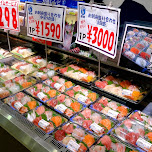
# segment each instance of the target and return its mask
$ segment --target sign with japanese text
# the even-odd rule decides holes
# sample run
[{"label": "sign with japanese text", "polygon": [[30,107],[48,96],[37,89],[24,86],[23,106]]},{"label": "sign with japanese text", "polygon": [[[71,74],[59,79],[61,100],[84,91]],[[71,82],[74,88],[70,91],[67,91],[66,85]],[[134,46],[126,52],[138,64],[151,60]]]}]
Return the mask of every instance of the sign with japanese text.
[{"label": "sign with japanese text", "polygon": [[15,31],[19,32],[20,31],[19,20],[19,14],[18,7],[19,1],[4,0],[0,0],[0,28],[2,29]]},{"label": "sign with japanese text", "polygon": [[58,5],[51,6],[53,5],[49,5],[37,3],[28,3],[27,1],[27,35],[33,37],[40,38],[46,40],[51,40],[52,42],[63,43],[64,39],[64,29],[65,23],[66,7],[64,6]]},{"label": "sign with japanese text", "polygon": [[93,4],[79,3],[78,6],[78,25],[76,43],[89,47],[109,57],[114,58],[115,58],[117,50],[117,44],[119,32],[119,25],[120,13],[120,9],[104,6],[95,5]]}]

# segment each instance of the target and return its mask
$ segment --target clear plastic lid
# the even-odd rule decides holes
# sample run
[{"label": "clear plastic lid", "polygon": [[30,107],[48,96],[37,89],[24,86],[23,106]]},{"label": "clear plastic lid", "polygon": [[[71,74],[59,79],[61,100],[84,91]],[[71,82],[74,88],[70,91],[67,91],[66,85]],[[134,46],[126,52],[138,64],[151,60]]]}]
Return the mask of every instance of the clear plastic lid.
[{"label": "clear plastic lid", "polygon": [[109,116],[120,121],[121,120],[125,117],[130,113],[130,109],[124,105],[114,101],[110,99],[103,96],[104,97],[100,97],[102,98],[100,99],[95,103],[91,106],[94,109],[100,112],[104,113],[104,114]]},{"label": "clear plastic lid", "polygon": [[75,116],[72,120],[76,123],[80,125],[84,128],[88,130],[89,131],[90,131],[99,136],[103,135],[103,134],[108,132],[114,127],[115,123],[111,120],[105,116],[95,112],[96,111],[91,110],[88,108],[87,108],[82,111],[82,112]]},{"label": "clear plastic lid", "polygon": [[117,137],[125,142],[130,144],[136,147],[138,147],[146,151],[147,151],[151,148],[152,144],[151,145],[152,141],[152,131],[149,129],[148,129],[144,127],[146,126],[142,125],[136,121],[128,119],[124,120],[119,126],[116,127],[118,128],[113,129],[113,132],[116,137],[117,135]]},{"label": "clear plastic lid", "polygon": [[133,148],[127,146],[123,144],[118,140],[114,137],[109,135],[105,135],[101,138],[100,138],[96,145],[93,145],[89,150],[89,152],[108,152],[106,151],[115,152],[139,152],[139,151]]}]

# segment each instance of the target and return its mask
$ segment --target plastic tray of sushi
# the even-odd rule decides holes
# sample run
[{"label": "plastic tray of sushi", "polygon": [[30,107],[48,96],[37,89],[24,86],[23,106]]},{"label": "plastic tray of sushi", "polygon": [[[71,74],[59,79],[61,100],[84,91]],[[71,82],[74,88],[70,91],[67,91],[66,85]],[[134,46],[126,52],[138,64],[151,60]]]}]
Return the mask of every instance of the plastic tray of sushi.
[{"label": "plastic tray of sushi", "polygon": [[37,69],[33,64],[25,62],[26,61],[22,61],[18,62],[11,66],[13,69],[17,70],[22,73],[26,75],[32,73],[32,72],[37,70]]},{"label": "plastic tray of sushi", "polygon": [[4,98],[4,103],[8,104],[10,106],[15,110],[16,110],[20,113],[23,114],[41,105],[41,103],[37,101],[33,98],[26,94],[22,92],[20,92],[12,96],[5,99]]},{"label": "plastic tray of sushi", "polygon": [[14,82],[18,84],[24,89],[25,89],[37,83],[37,80],[36,79],[26,75],[21,75],[13,79]]},{"label": "plastic tray of sushi", "polygon": [[140,123],[139,123],[136,121],[128,119],[127,119],[122,122],[122,123],[117,125],[117,127],[112,130],[112,134],[116,137],[120,139],[122,141],[129,145],[131,145],[135,147],[138,147],[144,150],[144,151],[148,151],[152,146],[152,130],[145,128],[145,126]]},{"label": "plastic tray of sushi", "polygon": [[74,122],[80,125],[88,131],[89,131],[94,134],[98,136],[102,136],[102,135],[110,132],[111,130],[115,125],[115,121],[114,121],[102,114],[100,114],[94,111],[89,109],[90,108],[85,108],[83,111],[73,117],[71,121],[75,121]]},{"label": "plastic tray of sushi", "polygon": [[100,112],[116,120],[120,121],[127,117],[130,114],[131,110],[130,108],[124,105],[110,99],[103,96],[98,100],[98,101],[94,103],[90,106],[91,108],[92,109],[96,111]]},{"label": "plastic tray of sushi", "polygon": [[74,86],[72,89],[67,90],[69,91],[64,92],[69,96],[77,100],[81,103],[85,105],[88,105],[96,101],[99,97],[100,96],[96,93],[83,87],[79,85]]},{"label": "plastic tray of sushi", "polygon": [[11,95],[15,94],[25,89],[24,87],[23,89],[23,86],[15,82],[14,79],[12,80],[10,80],[3,82],[0,83],[0,98],[4,98]]},{"label": "plastic tray of sushi", "polygon": [[49,86],[56,89],[61,92],[65,92],[66,91],[76,85],[70,81],[67,80],[62,78],[63,77],[61,77],[57,75],[53,76],[53,77],[48,79],[43,82],[44,83]]},{"label": "plastic tray of sushi", "polygon": [[28,58],[25,60],[31,63],[40,68],[43,67],[45,67],[47,65],[47,61],[40,56],[32,56]]},{"label": "plastic tray of sushi", "polygon": [[140,103],[146,96],[151,91],[151,87],[143,82],[142,83],[135,81],[137,82],[133,82],[133,80],[128,80],[121,78],[121,76],[120,75],[116,75],[112,73],[108,74],[94,82],[94,83],[93,87],[97,89],[105,92],[120,98],[133,103],[136,104]]},{"label": "plastic tray of sushi", "polygon": [[46,104],[50,107],[55,109],[55,110],[69,118],[73,116],[75,114],[82,110],[83,108],[82,104],[81,104],[77,101],[75,99],[71,98],[68,96],[64,94],[60,94],[60,95],[52,99],[47,101]]},{"label": "plastic tray of sushi", "polygon": [[132,112],[129,116],[130,119],[133,120],[137,121],[144,125],[146,126],[144,127],[151,129],[152,131],[152,117],[138,110],[136,110]]},{"label": "plastic tray of sushi", "polygon": [[69,149],[74,152],[80,152],[84,151],[83,152],[87,151],[89,147],[90,147],[96,142],[97,138],[97,137],[85,131],[83,128],[76,124],[71,122],[69,122],[65,124],[57,130],[53,132],[53,135],[56,141],[60,144],[61,144]]},{"label": "plastic tray of sushi", "polygon": [[28,112],[24,115],[27,119],[35,125],[40,128],[44,131],[49,134],[56,128],[63,124],[68,120],[52,110],[45,107],[45,106],[42,105],[38,107],[33,110],[32,110]]},{"label": "plastic tray of sushi", "polygon": [[44,80],[50,78],[56,74],[56,72],[60,67],[60,65],[56,63],[52,62],[49,62],[46,67],[43,67],[32,73],[31,75],[39,79]]},{"label": "plastic tray of sushi", "polygon": [[139,152],[139,150],[138,150],[133,147],[129,146],[127,146],[119,141],[119,140],[114,137],[110,135],[105,135],[99,139],[98,142],[89,149],[89,152]]},{"label": "plastic tray of sushi", "polygon": [[25,58],[26,58],[34,54],[34,51],[33,53],[31,49],[26,47],[19,46],[15,48],[10,52],[20,57]]},{"label": "plastic tray of sushi", "polygon": [[42,83],[39,83],[25,90],[26,92],[36,98],[42,102],[44,102],[50,99],[55,97],[60,94],[57,90],[53,89],[46,85]]},{"label": "plastic tray of sushi", "polygon": [[95,70],[93,71],[90,67],[90,69],[85,67],[84,65],[84,68],[80,66],[82,66],[81,63],[79,67],[78,64],[71,64],[69,65],[68,65],[60,69],[59,68],[59,72],[67,77],[72,78],[72,79],[80,81],[85,83],[88,84],[91,82],[93,82],[96,78],[96,74]]},{"label": "plastic tray of sushi", "polygon": [[0,59],[2,59],[12,56],[12,54],[8,51],[2,48],[0,48]]},{"label": "plastic tray of sushi", "polygon": [[3,65],[3,63],[1,63],[0,72],[0,80],[5,81],[12,79],[20,75],[22,74],[20,72],[13,69],[8,66]]}]

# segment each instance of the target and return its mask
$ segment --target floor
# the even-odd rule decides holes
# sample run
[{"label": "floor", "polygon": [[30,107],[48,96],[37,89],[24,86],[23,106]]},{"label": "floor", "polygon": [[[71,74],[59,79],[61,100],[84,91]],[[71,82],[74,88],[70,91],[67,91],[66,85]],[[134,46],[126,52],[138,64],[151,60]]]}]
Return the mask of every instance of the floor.
[{"label": "floor", "polygon": [[29,150],[25,147],[18,141],[6,131],[1,127],[0,128],[0,151],[3,152],[29,152]]}]

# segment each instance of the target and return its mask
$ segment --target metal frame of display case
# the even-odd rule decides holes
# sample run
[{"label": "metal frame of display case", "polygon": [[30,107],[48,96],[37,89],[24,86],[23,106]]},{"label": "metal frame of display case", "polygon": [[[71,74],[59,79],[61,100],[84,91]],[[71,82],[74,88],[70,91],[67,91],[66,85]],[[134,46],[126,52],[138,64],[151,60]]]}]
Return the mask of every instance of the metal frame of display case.
[{"label": "metal frame of display case", "polygon": [[46,152],[55,152],[59,151],[66,152],[70,151],[66,148],[60,145],[59,146],[57,142],[54,141],[52,136],[50,136],[37,127],[26,119],[21,115],[17,112],[12,109],[7,105],[0,101],[0,126],[4,129],[11,135],[15,138],[21,143],[28,149],[33,152],[41,151]]}]

